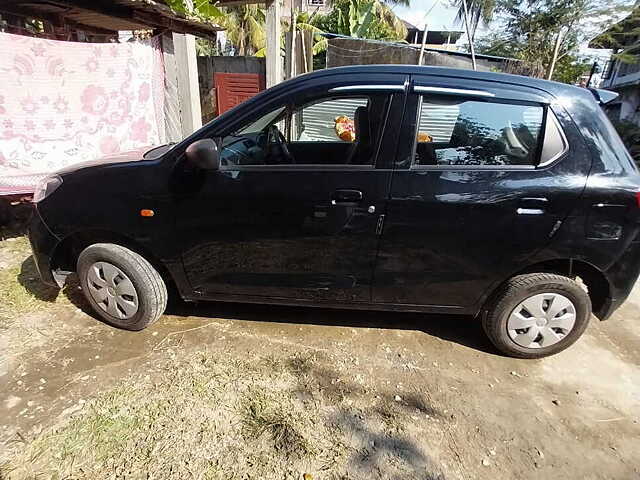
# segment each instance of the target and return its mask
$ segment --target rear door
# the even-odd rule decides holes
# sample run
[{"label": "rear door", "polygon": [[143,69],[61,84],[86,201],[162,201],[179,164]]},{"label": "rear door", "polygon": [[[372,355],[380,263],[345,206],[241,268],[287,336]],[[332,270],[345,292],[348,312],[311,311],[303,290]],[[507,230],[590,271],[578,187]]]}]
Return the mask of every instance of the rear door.
[{"label": "rear door", "polygon": [[583,192],[590,162],[582,140],[561,108],[549,105],[552,99],[541,93],[514,86],[452,78],[414,76],[405,114],[396,169],[393,176],[385,226],[375,275],[374,302],[431,305],[437,310],[471,310],[488,289],[523,267],[534,254],[549,243]]}]

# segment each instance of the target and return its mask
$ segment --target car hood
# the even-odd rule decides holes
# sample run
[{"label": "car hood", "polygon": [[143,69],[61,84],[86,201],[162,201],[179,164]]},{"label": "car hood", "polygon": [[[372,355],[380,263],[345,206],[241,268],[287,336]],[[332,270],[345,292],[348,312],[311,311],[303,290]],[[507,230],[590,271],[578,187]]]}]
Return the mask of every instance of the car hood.
[{"label": "car hood", "polygon": [[56,172],[58,174],[67,174],[79,170],[87,168],[112,164],[144,160],[144,154],[154,147],[152,146],[146,146],[131,150],[85,162],[70,165],[61,169]]}]

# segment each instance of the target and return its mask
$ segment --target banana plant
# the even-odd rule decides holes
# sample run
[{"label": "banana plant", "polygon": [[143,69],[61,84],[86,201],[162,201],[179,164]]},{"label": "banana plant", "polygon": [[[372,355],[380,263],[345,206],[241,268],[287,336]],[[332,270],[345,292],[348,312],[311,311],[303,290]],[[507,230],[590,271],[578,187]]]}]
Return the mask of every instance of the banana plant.
[{"label": "banana plant", "polygon": [[207,0],[194,0],[192,7],[187,0],[165,0],[165,2],[172,10],[188,15],[193,15],[206,20],[216,19],[224,17],[224,13],[214,4]]},{"label": "banana plant", "polygon": [[311,31],[314,42],[312,48],[313,55],[315,55],[326,50],[328,45],[328,39],[322,35],[326,33],[326,32],[313,24],[313,15],[311,16],[306,12],[301,12],[297,14],[296,23],[296,30],[301,31]]},{"label": "banana plant", "polygon": [[349,36],[357,38],[367,38],[367,34],[375,18],[376,5],[374,1],[366,2],[360,2],[357,0],[350,0],[347,17],[339,10],[338,21],[339,30],[348,32]]}]

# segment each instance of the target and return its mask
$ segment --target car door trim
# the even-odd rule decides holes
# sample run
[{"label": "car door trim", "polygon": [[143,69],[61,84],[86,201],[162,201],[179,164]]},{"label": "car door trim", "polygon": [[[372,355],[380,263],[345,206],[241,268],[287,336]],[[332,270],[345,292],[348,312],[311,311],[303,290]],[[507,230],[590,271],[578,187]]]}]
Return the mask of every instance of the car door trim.
[{"label": "car door trim", "polygon": [[428,86],[414,85],[413,91],[417,93],[431,93],[448,94],[457,95],[472,96],[493,97],[497,96],[495,94],[487,91],[481,90],[464,89],[456,88],[442,87]]},{"label": "car door trim", "polygon": [[349,91],[367,90],[400,91],[405,91],[405,85],[401,84],[365,84],[363,85],[350,85],[335,87],[329,89],[330,94],[331,93]]}]

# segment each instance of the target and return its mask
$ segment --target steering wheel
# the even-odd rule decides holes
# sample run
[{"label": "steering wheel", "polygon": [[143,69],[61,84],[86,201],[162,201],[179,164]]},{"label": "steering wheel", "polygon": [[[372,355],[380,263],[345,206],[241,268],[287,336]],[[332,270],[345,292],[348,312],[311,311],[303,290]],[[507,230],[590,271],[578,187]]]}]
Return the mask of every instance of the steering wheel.
[{"label": "steering wheel", "polygon": [[266,132],[267,142],[271,159],[274,157],[276,158],[281,157],[286,161],[278,161],[272,162],[278,164],[294,164],[296,163],[287,146],[285,137],[275,124],[268,126]]}]

